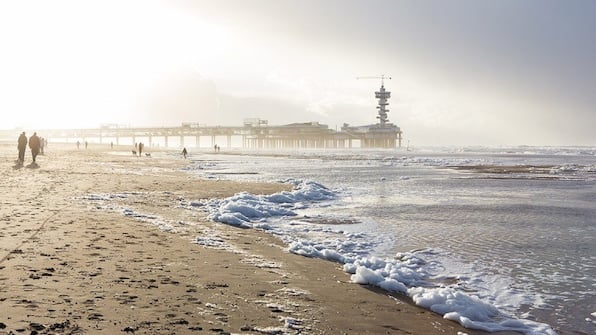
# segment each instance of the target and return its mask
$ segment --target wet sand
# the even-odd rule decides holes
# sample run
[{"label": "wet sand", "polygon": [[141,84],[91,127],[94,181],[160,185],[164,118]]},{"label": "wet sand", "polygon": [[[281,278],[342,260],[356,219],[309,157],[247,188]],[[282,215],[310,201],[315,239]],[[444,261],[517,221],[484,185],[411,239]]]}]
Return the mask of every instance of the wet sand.
[{"label": "wet sand", "polygon": [[[28,151],[24,167],[16,164],[16,144],[0,144],[0,314],[0,334],[434,334],[484,334],[466,329],[433,313],[412,305],[409,299],[348,282],[350,277],[336,263],[289,254],[275,237],[259,231],[235,228],[209,221],[201,208],[184,208],[181,199],[194,200],[226,197],[242,191],[258,194],[273,193],[289,187],[281,184],[256,184],[194,179],[180,170],[189,161],[155,152],[151,157],[133,157],[128,147],[122,147],[120,153],[106,146],[77,150],[75,145],[50,145],[45,155],[38,157],[38,165],[30,165],[31,157]],[[121,194],[127,195],[108,202],[96,201],[88,195]]]}]

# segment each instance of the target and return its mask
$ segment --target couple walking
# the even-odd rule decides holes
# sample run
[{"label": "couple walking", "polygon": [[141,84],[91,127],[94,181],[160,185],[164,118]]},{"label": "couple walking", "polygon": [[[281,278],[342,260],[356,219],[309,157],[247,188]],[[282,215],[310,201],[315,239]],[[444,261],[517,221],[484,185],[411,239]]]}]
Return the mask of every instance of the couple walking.
[{"label": "couple walking", "polygon": [[38,137],[36,131],[28,140],[25,132],[22,132],[18,139],[18,147],[19,155],[18,159],[21,164],[24,164],[25,151],[28,143],[32,153],[33,162],[36,162],[36,158],[40,151],[41,146],[41,142],[39,137]]}]

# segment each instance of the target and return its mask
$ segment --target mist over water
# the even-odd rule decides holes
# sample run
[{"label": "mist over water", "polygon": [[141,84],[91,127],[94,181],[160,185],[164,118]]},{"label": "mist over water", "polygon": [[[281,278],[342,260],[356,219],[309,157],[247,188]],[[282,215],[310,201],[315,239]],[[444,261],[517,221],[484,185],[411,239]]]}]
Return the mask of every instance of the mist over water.
[{"label": "mist over water", "polygon": [[[332,206],[310,208],[302,214],[312,217],[334,218],[338,222],[351,222],[340,227],[345,230],[373,234],[379,242],[370,251],[371,256],[393,258],[399,252],[421,250],[437,281],[455,280],[462,290],[478,296],[512,315],[549,324],[561,335],[576,332],[591,334],[596,331],[594,286],[596,275],[596,160],[595,150],[583,148],[526,148],[509,150],[477,148],[471,151],[435,150],[412,152],[391,150],[387,151],[293,152],[286,156],[204,155],[196,162],[201,168],[197,173],[209,178],[266,181],[273,181],[291,178],[318,181],[342,195]],[[474,166],[478,165],[504,167],[530,165],[539,167],[504,173],[476,172],[472,170],[455,170],[452,166]]]}]

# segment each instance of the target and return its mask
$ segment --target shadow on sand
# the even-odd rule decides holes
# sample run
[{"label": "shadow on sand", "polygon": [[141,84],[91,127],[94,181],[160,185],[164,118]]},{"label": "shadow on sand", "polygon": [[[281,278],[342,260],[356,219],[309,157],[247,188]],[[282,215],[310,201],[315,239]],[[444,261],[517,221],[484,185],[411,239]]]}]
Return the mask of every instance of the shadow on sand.
[{"label": "shadow on sand", "polygon": [[14,170],[17,170],[22,168],[23,167],[23,163],[21,161],[17,160],[15,160],[15,165],[13,167]]},{"label": "shadow on sand", "polygon": [[16,170],[20,169],[24,167],[31,169],[37,169],[40,167],[36,162],[32,162],[29,164],[25,166],[22,161],[16,160],[13,169]]}]

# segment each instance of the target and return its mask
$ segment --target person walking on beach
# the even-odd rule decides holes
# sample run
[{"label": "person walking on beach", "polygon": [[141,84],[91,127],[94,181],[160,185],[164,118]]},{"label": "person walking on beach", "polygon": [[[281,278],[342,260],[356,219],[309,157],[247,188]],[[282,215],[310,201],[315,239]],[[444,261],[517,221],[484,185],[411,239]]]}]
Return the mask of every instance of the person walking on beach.
[{"label": "person walking on beach", "polygon": [[142,152],[144,144],[141,142],[139,142],[138,145],[138,154],[140,158],[142,156]]},{"label": "person walking on beach", "polygon": [[182,154],[185,159],[187,158],[188,153],[186,148],[184,147],[182,151]]},{"label": "person walking on beach", "polygon": [[29,139],[29,147],[30,147],[33,160],[33,162],[36,162],[36,158],[40,151],[40,138],[38,137],[36,132],[34,132],[34,133]]},{"label": "person walking on beach", "polygon": [[19,163],[23,164],[24,160],[25,152],[27,145],[28,140],[25,132],[22,132],[19,137],[18,140],[18,153],[19,151],[18,157]]},{"label": "person walking on beach", "polygon": [[78,151],[80,148],[80,141],[78,141],[76,142],[77,148]]}]

